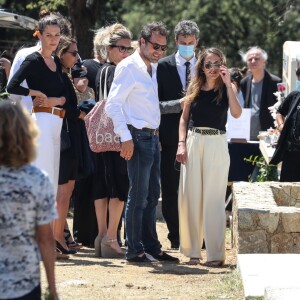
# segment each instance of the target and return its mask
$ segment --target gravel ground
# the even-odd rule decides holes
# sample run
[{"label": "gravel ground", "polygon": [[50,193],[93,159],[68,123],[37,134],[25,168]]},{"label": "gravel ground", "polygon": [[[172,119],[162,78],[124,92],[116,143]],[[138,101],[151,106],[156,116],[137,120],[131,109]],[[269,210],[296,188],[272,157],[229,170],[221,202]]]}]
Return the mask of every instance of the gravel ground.
[{"label": "gravel ground", "polygon": [[[68,299],[159,299],[163,300],[172,299],[234,299],[236,300],[243,299],[243,292],[239,277],[235,269],[236,265],[236,250],[231,248],[230,239],[230,230],[227,231],[226,244],[226,265],[220,268],[209,268],[201,265],[191,266],[185,263],[189,260],[177,251],[168,249],[169,245],[167,238],[167,231],[166,224],[158,221],[157,226],[158,235],[165,251],[181,259],[179,264],[164,264],[158,263],[142,266],[127,264],[125,260],[121,259],[107,259],[94,257],[92,248],[83,248],[76,254],[71,256],[69,260],[61,261],[56,261],[56,280],[59,294],[61,300]],[[42,289],[45,290],[46,284],[44,271],[42,271]],[[205,262],[205,249],[203,255]]]}]

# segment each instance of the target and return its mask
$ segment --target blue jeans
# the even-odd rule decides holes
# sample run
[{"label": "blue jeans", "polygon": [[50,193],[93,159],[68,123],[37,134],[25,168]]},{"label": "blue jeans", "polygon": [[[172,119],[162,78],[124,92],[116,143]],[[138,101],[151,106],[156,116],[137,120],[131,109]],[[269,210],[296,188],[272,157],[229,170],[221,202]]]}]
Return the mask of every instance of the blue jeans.
[{"label": "blue jeans", "polygon": [[130,186],[125,213],[127,250],[126,257],[128,259],[133,258],[144,252],[151,254],[156,254],[160,253],[161,244],[158,240],[156,229],[156,207],[158,203],[158,199],[160,194],[160,152],[158,136],[143,131],[131,131],[134,144],[134,152],[132,157],[127,163],[128,173]]}]

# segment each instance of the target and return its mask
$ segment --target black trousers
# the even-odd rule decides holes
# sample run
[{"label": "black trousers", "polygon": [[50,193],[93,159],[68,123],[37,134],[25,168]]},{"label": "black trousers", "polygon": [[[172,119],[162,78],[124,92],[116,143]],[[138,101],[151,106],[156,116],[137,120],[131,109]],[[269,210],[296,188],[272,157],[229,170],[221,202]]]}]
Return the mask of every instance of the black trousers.
[{"label": "black trousers", "polygon": [[175,145],[162,145],[161,158],[161,179],[162,201],[162,213],[167,225],[169,231],[168,238],[172,243],[179,243],[179,228],[178,205],[178,191],[180,172],[174,169],[174,163],[176,156],[177,148],[177,144]]},{"label": "black trousers", "polygon": [[[41,288],[40,284],[29,293],[21,297],[15,298],[10,299],[12,300],[39,300],[43,299],[41,297]],[[1,298],[0,300],[2,300]]]},{"label": "black trousers", "polygon": [[292,152],[286,151],[283,158],[281,171],[280,180],[282,182],[300,182],[300,152]]}]

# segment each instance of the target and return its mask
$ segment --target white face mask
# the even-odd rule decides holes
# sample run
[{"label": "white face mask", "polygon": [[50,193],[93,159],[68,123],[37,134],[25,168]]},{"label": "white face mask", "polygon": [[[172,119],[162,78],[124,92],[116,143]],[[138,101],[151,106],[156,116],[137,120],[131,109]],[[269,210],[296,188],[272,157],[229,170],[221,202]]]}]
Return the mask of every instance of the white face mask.
[{"label": "white face mask", "polygon": [[296,90],[300,91],[300,80],[296,80]]}]

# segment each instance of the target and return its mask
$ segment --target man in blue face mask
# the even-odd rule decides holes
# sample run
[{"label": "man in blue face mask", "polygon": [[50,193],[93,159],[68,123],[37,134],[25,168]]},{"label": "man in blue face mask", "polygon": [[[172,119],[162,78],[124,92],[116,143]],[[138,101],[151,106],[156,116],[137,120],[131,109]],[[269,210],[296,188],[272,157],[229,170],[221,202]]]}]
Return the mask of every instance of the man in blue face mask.
[{"label": "man in blue face mask", "polygon": [[189,20],[184,20],[177,24],[174,31],[175,41],[178,51],[162,59],[158,63],[157,73],[158,89],[158,93],[160,102],[161,116],[161,123],[159,129],[160,133],[161,151],[161,179],[162,201],[162,212],[169,231],[168,238],[171,243],[171,248],[178,249],[179,245],[178,198],[177,189],[178,191],[179,177],[180,173],[174,169],[174,164],[178,143],[178,131],[180,118],[183,104],[183,100],[189,83],[194,74],[195,67],[196,63],[195,50],[199,40],[200,31],[196,23]]}]

